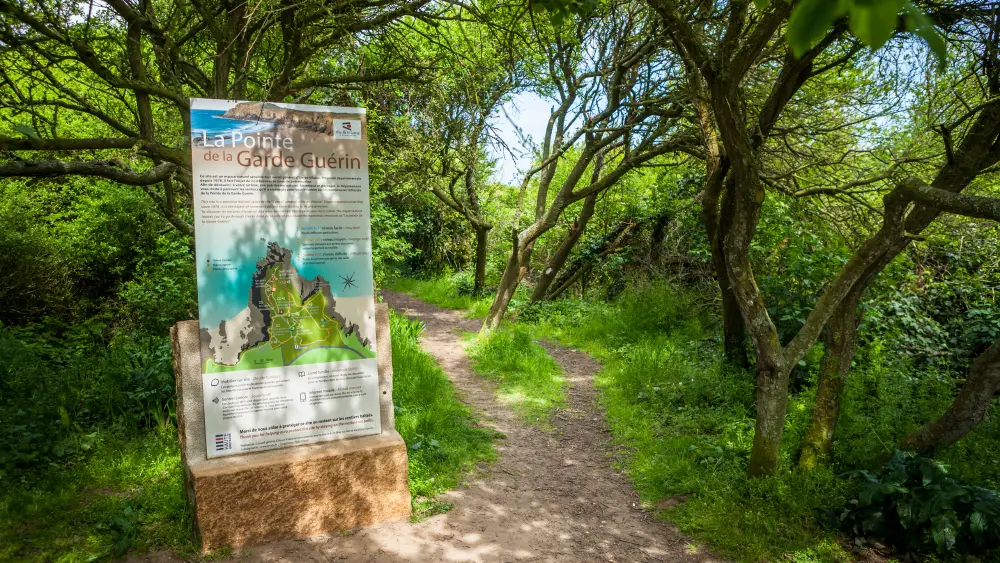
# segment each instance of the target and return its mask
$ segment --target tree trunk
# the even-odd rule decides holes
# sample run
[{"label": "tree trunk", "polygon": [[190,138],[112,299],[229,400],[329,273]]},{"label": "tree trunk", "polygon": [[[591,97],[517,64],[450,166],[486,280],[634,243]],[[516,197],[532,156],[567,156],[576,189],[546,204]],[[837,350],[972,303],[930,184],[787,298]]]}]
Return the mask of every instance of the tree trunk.
[{"label": "tree trunk", "polygon": [[628,243],[637,230],[641,223],[629,219],[618,224],[605,236],[597,252],[586,256],[578,256],[555,282],[553,290],[549,292],[548,299],[555,299],[583,277],[596,264]]},{"label": "tree trunk", "polygon": [[519,235],[515,233],[511,252],[496,294],[482,328],[481,332],[487,332],[499,327],[505,315],[511,300],[516,290],[527,271],[534,242],[527,243],[522,250]]},{"label": "tree trunk", "polygon": [[828,464],[843,390],[849,374],[857,343],[857,329],[860,319],[857,313],[857,308],[863,288],[853,291],[838,307],[827,323],[823,337],[825,353],[820,369],[814,409],[811,421],[803,440],[799,462],[799,467],[807,471]]},{"label": "tree trunk", "polygon": [[580,262],[571,270],[572,274],[561,281],[549,295],[549,299],[553,300],[557,298],[570,288],[577,281],[581,281],[581,289],[586,285],[583,279],[590,271],[593,266],[593,262]]},{"label": "tree trunk", "polygon": [[748,470],[750,476],[774,475],[779,467],[780,449],[787,407],[787,391],[790,370],[762,365],[757,367],[756,382],[756,410],[755,433]]},{"label": "tree trunk", "polygon": [[483,291],[485,287],[486,267],[488,244],[488,238],[489,226],[475,226],[476,236],[476,257],[475,268],[474,291],[475,295],[480,295]]},{"label": "tree trunk", "polygon": [[597,198],[597,194],[586,197],[578,217],[570,228],[565,239],[550,259],[535,285],[531,298],[532,304],[544,299],[552,283],[564,266],[572,250],[582,236],[590,219],[594,214]]},{"label": "tree trunk", "polygon": [[658,270],[661,264],[662,256],[663,240],[666,233],[666,228],[672,218],[671,214],[661,212],[655,220],[651,231],[650,238],[649,258],[650,266],[654,273]]},{"label": "tree trunk", "polygon": [[992,403],[994,397],[1000,389],[1000,340],[998,340],[973,362],[965,383],[949,408],[941,417],[908,434],[902,441],[901,448],[926,453],[954,444],[977,426],[984,418]]},{"label": "tree trunk", "polygon": [[731,365],[743,369],[747,369],[751,366],[746,346],[746,335],[743,318],[731,288],[727,287],[724,278],[719,282],[722,295],[722,309],[723,331],[724,355],[727,362]]},{"label": "tree trunk", "polygon": [[707,230],[710,240],[712,262],[721,294],[723,329],[724,357],[730,365],[743,369],[750,368],[750,360],[746,344],[747,336],[742,314],[727,273],[723,242],[727,229],[731,226],[733,218],[732,187],[728,184],[721,197],[721,217],[717,218],[717,224]]}]

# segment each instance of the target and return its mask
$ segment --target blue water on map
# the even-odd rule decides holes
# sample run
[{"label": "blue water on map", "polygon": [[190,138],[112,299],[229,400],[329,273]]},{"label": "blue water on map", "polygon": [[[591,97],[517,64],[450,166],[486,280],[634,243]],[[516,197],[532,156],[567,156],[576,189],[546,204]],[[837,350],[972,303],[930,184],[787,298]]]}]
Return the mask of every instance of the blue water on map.
[{"label": "blue water on map", "polygon": [[226,141],[226,145],[232,146],[232,136],[234,132],[239,131],[245,137],[251,134],[277,128],[278,124],[268,122],[241,120],[221,117],[226,112],[222,110],[191,110],[191,119],[192,141],[196,144],[200,144],[203,132],[210,142],[215,140],[216,136],[222,136]]}]

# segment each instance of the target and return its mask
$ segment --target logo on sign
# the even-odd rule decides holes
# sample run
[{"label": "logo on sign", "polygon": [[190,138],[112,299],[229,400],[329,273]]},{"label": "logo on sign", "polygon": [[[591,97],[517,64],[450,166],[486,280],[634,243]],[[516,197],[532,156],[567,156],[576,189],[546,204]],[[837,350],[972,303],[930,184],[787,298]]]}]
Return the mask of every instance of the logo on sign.
[{"label": "logo on sign", "polygon": [[338,139],[361,140],[361,122],[358,120],[340,120],[335,122],[334,131],[334,138]]}]

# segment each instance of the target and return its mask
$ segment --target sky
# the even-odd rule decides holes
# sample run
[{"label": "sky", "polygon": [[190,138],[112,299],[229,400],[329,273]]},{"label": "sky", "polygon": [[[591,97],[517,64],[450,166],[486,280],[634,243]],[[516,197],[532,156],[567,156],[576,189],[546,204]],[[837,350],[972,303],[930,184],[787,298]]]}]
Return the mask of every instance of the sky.
[{"label": "sky", "polygon": [[551,100],[546,100],[531,92],[526,92],[516,96],[508,103],[502,106],[506,113],[501,112],[493,119],[500,137],[515,154],[513,157],[508,151],[498,147],[491,147],[490,151],[492,156],[498,159],[494,180],[510,185],[518,185],[521,178],[520,173],[527,169],[531,163],[530,147],[526,147],[519,142],[513,122],[528,136],[538,143],[544,135],[552,104]]}]

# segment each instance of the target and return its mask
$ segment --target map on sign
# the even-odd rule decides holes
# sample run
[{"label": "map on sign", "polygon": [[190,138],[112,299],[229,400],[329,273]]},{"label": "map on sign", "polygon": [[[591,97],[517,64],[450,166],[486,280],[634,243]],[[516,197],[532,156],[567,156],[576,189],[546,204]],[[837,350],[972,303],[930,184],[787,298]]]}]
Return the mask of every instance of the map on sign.
[{"label": "map on sign", "polygon": [[[236,319],[221,323],[216,330],[206,329],[201,342],[209,344],[202,373],[216,373],[349,360],[376,357],[369,339],[359,336],[359,326],[336,311],[336,300],[331,293],[329,283],[320,276],[306,281],[291,263],[291,251],[271,241],[267,247],[267,255],[257,263],[257,269],[248,284],[249,300],[247,308]],[[228,351],[238,350],[234,356]]]}]

